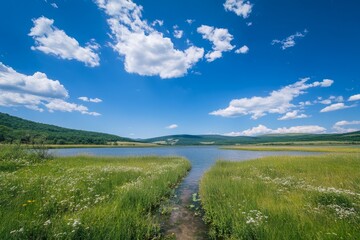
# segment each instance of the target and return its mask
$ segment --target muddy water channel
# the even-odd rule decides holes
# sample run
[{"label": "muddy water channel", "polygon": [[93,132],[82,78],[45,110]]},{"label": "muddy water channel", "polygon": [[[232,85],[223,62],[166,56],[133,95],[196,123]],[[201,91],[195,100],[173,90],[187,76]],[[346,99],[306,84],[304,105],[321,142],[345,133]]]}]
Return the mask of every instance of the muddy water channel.
[{"label": "muddy water channel", "polygon": [[131,156],[148,155],[171,156],[182,156],[188,158],[192,165],[192,169],[176,190],[175,195],[171,200],[170,206],[171,212],[169,219],[163,223],[163,230],[166,236],[174,236],[178,239],[184,240],[189,239],[206,239],[206,234],[207,230],[206,226],[202,220],[201,213],[198,209],[199,205],[197,193],[199,185],[199,181],[204,172],[208,169],[219,159],[233,161],[243,161],[266,156],[283,155],[313,155],[317,153],[297,152],[252,151],[224,150],[214,146],[190,146],[188,147],[168,147],[134,148],[88,148],[66,149],[59,149],[53,150],[55,154],[62,156],[67,156],[83,154],[101,156]]}]

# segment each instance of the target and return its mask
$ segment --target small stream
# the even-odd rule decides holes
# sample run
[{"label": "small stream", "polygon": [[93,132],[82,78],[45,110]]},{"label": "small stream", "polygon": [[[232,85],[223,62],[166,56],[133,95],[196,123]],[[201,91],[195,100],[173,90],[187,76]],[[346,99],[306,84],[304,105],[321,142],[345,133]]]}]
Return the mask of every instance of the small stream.
[{"label": "small stream", "polygon": [[198,192],[200,179],[204,172],[210,168],[218,159],[232,161],[243,161],[267,156],[282,155],[315,155],[319,153],[299,152],[292,152],[256,151],[224,150],[214,146],[178,146],[176,147],[162,147],[140,148],[85,148],[63,149],[56,149],[52,150],[56,155],[63,156],[70,156],[82,154],[100,156],[138,156],[144,155],[173,156],[180,156],[185,157],[192,163],[192,169],[177,189],[175,195],[171,200],[172,210],[168,222],[163,224],[163,230],[166,236],[170,236],[174,235],[177,239],[185,240],[190,239],[207,239],[207,227],[203,221],[201,215],[189,206],[193,204],[192,195]]}]

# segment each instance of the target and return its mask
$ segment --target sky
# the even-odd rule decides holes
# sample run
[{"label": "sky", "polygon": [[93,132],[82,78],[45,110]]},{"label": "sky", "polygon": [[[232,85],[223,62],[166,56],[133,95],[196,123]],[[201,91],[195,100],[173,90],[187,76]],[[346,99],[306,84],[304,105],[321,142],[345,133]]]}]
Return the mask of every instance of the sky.
[{"label": "sky", "polygon": [[132,138],[145,138],[177,134],[219,134],[231,136],[253,136],[265,134],[300,133],[343,133],[360,129],[360,14],[360,2],[353,0],[291,0],[176,0],[172,1],[160,0],[20,0],[16,1],[1,1],[0,6],[0,112],[6,113],[33,121],[71,128],[109,133]]}]

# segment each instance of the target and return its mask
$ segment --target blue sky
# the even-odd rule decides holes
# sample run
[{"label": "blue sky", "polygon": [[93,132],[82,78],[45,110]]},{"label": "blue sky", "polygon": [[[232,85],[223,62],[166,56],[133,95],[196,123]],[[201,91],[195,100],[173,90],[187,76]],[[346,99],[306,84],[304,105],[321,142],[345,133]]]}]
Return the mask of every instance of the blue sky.
[{"label": "blue sky", "polygon": [[3,1],[0,5],[0,111],[31,120],[71,128],[105,132],[133,138],[143,138],[174,134],[222,134],[235,136],[301,132],[314,133],[346,132],[360,129],[360,57],[359,1],[321,0],[317,1],[303,0],[288,1],[280,0],[220,0],[216,1],[194,0],[171,1],[159,0],[150,1],[138,0],[40,0],[22,1]]}]

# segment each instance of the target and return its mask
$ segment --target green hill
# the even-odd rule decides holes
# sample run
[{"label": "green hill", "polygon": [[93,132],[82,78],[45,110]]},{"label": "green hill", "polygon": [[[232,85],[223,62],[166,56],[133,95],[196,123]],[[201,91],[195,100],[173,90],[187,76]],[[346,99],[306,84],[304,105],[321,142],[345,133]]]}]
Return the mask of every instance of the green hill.
[{"label": "green hill", "polygon": [[64,128],[52,125],[44,124],[26,120],[6,114],[0,112],[0,143],[11,143],[16,142],[27,143],[31,143],[40,139],[47,144],[105,144],[109,142],[115,142],[120,141],[133,142],[134,140],[117,136],[115,135],[101,133]]},{"label": "green hill", "polygon": [[305,144],[320,143],[325,144],[329,143],[350,144],[360,144],[360,131],[355,132],[339,134],[274,134],[251,137],[243,136],[233,137],[218,135],[174,135],[159,137],[148,139],[142,140],[145,142],[152,143],[156,143],[166,145],[224,145],[247,144],[283,144],[287,145],[298,144]]},{"label": "green hill", "polygon": [[131,139],[109,134],[64,128],[52,125],[44,124],[26,120],[6,114],[0,112],[0,143],[12,143],[16,142],[27,143],[31,143],[35,140],[41,139],[45,144],[106,144],[110,142],[134,142],[155,143],[163,145],[225,145],[248,144],[262,144],[266,145],[277,144],[283,144],[287,145],[298,144],[320,144],[335,143],[360,144],[360,131],[350,133],[336,134],[272,134],[253,137],[243,136],[234,137],[218,135],[171,135],[136,141]]}]

